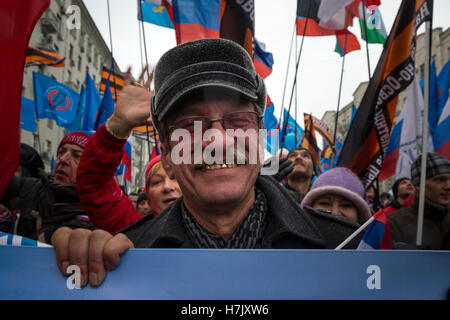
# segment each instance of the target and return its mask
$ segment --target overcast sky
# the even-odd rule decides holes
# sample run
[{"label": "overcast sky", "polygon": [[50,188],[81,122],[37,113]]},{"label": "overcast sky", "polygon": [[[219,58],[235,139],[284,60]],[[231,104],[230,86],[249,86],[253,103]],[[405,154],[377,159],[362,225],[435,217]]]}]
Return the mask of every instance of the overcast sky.
[{"label": "overcast sky", "polygon": [[[326,110],[335,110],[337,106],[342,59],[334,50],[336,41],[334,35],[324,37],[305,37],[298,73],[297,108],[297,122],[303,126],[303,112],[311,113],[320,119]],[[277,119],[280,114],[288,62],[289,52],[295,21],[297,0],[255,0],[255,37],[266,44],[266,50],[273,53],[274,58],[273,73],[266,78],[267,89],[275,106]],[[137,0],[110,0],[111,26],[114,57],[123,71],[131,64],[134,74],[137,78],[141,65],[141,58],[137,14]],[[353,100],[352,95],[359,83],[368,80],[367,61],[365,43],[360,36],[359,24],[355,18],[354,26],[349,29],[360,39],[361,50],[349,53],[346,57],[340,106],[344,106]],[[164,52],[176,45],[174,30],[145,23],[145,31],[148,62],[153,66]],[[110,41],[106,0],[83,0],[108,45]],[[434,0],[433,27],[448,28],[450,23],[450,0]],[[391,28],[401,2],[400,0],[382,0],[380,9],[388,34]],[[368,46],[372,73],[375,68],[383,47],[377,43]],[[292,86],[295,62],[291,60],[285,96],[285,105],[287,109]],[[297,41],[298,49],[302,39],[299,35]]]}]

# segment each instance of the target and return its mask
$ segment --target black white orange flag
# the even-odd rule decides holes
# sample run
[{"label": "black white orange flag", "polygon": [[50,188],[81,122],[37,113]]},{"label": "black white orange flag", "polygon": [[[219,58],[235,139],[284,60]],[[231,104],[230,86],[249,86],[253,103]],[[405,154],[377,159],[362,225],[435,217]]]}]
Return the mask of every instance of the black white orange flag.
[{"label": "black white orange flag", "polygon": [[370,186],[380,172],[387,149],[399,93],[407,87],[414,80],[415,70],[416,31],[423,22],[431,19],[432,11],[432,0],[403,0],[383,51],[377,66],[350,128],[339,158],[338,165],[348,167],[360,177],[366,187]]},{"label": "black white orange flag", "polygon": [[37,48],[29,45],[26,53],[25,66],[26,67],[37,65],[44,65],[54,67],[64,67],[65,65],[64,60],[65,58],[54,52]]},{"label": "black white orange flag", "polygon": [[118,96],[122,90],[124,84],[124,80],[123,76],[117,73],[113,73],[109,71],[111,70],[105,66],[103,66],[102,69],[100,87],[99,85],[99,90],[102,94],[105,91],[106,83],[109,75],[110,86],[111,92],[115,101],[116,101]]},{"label": "black white orange flag", "polygon": [[301,142],[300,146],[305,148],[311,151],[315,158],[316,173],[317,172],[321,173],[320,172],[321,165],[320,164],[320,151],[317,144],[315,132],[315,128],[312,117],[311,115],[305,113],[304,116],[305,128]]}]

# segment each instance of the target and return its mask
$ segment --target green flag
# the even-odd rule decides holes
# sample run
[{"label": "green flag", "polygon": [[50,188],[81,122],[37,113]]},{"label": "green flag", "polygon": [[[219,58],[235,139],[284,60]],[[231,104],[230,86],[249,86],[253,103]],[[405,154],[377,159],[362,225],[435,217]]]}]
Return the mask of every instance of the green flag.
[{"label": "green flag", "polygon": [[381,14],[377,6],[373,5],[366,6],[362,3],[368,3],[363,1],[359,8],[359,20],[361,31],[361,36],[363,40],[368,41],[368,43],[380,43],[384,45],[387,38],[387,34]]}]

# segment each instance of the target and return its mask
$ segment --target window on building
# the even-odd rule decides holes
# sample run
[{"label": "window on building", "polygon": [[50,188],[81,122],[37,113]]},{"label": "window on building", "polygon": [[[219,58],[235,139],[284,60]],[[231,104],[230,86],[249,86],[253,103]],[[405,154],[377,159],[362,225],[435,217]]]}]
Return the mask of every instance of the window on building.
[{"label": "window on building", "polygon": [[47,126],[49,129],[53,129],[53,120],[51,119],[47,119]]},{"label": "window on building", "polygon": [[39,139],[37,133],[33,133],[32,136],[32,145],[35,150],[39,152]]},{"label": "window on building", "polygon": [[51,158],[52,146],[52,142],[50,140],[46,140],[45,143],[45,148],[43,154],[43,158],[47,160],[50,160]]},{"label": "window on building", "polygon": [[82,60],[81,56],[78,56],[77,68],[79,72],[80,71],[81,71]]},{"label": "window on building", "polygon": [[69,57],[72,61],[73,57],[73,49],[74,49],[72,44],[69,44]]},{"label": "window on building", "polygon": [[80,87],[80,82],[77,78],[76,83],[76,89],[78,90]]},{"label": "window on building", "polygon": [[67,70],[67,79],[66,80],[67,82],[71,82],[72,80],[72,74],[70,70]]},{"label": "window on building", "polygon": [[98,54],[96,49],[94,47],[94,63],[93,61],[94,66],[97,66],[98,62]]}]

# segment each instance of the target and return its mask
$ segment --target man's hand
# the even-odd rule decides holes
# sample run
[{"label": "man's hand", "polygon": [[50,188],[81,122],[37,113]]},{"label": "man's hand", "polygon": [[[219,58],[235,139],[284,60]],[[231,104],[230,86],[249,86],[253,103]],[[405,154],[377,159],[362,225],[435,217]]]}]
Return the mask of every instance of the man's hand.
[{"label": "man's hand", "polygon": [[65,275],[67,275],[67,268],[71,265],[76,265],[80,267],[81,275],[81,286],[85,286],[88,282],[93,286],[97,286],[102,283],[106,275],[106,271],[112,270],[118,266],[120,261],[120,256],[127,250],[134,247],[133,243],[123,234],[120,233],[114,236],[103,230],[98,230],[92,231],[85,229],[73,229],[63,227],[56,230],[52,237],[52,243],[55,250],[57,263],[59,270]]},{"label": "man's hand", "polygon": [[[131,70],[130,66],[124,76],[124,86],[119,97],[113,114],[108,121],[109,128],[118,136],[123,137],[129,135],[132,129],[137,126],[143,125],[150,116],[150,101],[154,93],[150,88],[151,82],[153,78],[153,71],[149,75],[148,64],[142,71],[139,79],[135,82],[131,83]],[[144,76],[147,75],[147,79],[144,83]]]}]

